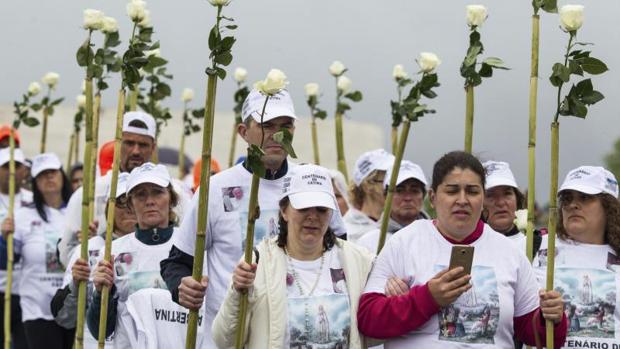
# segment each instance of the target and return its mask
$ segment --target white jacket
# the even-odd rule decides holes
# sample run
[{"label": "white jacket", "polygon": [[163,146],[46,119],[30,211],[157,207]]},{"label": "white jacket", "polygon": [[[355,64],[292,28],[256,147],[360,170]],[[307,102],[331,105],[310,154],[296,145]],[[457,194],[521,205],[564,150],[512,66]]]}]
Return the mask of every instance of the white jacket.
[{"label": "white jacket", "polygon": [[[249,304],[245,327],[245,348],[253,349],[258,348],[283,348],[284,344],[287,325],[287,299],[286,278],[288,261],[283,249],[277,246],[276,238],[264,241],[257,247],[260,255],[253,288],[249,294]],[[364,249],[349,242],[337,239],[336,243],[340,249],[339,257],[345,274],[350,304],[350,325],[349,348],[366,348],[365,340],[359,333],[357,327],[357,310],[360,298],[373,263],[373,255]],[[219,348],[233,348],[235,344],[235,336],[238,325],[240,294],[231,286],[212,326],[213,339]]]}]

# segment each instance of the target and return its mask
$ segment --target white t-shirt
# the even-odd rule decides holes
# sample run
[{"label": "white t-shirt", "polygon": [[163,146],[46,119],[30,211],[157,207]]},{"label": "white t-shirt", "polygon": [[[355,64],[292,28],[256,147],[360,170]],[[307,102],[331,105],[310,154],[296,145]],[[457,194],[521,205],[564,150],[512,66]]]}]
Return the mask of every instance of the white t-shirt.
[{"label": "white t-shirt", "polygon": [[[357,242],[357,244],[367,249],[370,253],[376,254],[380,235],[380,229],[373,229],[362,236]],[[386,243],[392,237],[393,233],[386,232]]]},{"label": "white t-shirt", "polygon": [[48,222],[42,219],[34,207],[22,207],[15,214],[15,252],[21,254],[22,264],[22,277],[19,285],[21,293],[20,303],[22,310],[22,321],[39,319],[54,320],[50,307],[50,303],[55,293],[62,285],[64,269],[57,258],[56,245],[62,234],[65,221],[65,212],[64,208],[60,210],[44,206]]},{"label": "white t-shirt", "polygon": [[[470,245],[475,247],[472,272],[473,288],[459,297],[452,305],[444,308],[418,329],[404,336],[388,340],[385,344],[385,349],[400,348],[461,348],[465,346],[473,348],[513,348],[513,318],[524,315],[538,308],[539,304],[536,281],[533,269],[524,254],[516,249],[511,241],[485,224],[482,236]],[[410,287],[424,284],[436,274],[448,266],[453,245],[444,238],[435,227],[432,220],[417,220],[389,240],[378,256],[366,286],[365,293],[372,292],[383,293],[386,282],[392,275],[404,279],[411,278]]]},{"label": "white t-shirt", "polygon": [[350,207],[346,214],[343,217],[345,228],[347,235],[347,240],[352,242],[356,242],[367,232],[380,227],[380,223],[372,219],[362,212],[352,207]]},{"label": "white t-shirt", "polygon": [[[331,250],[325,253],[322,269],[321,268],[321,258],[311,261],[289,260],[286,282],[287,282],[288,305],[287,309],[288,323],[285,338],[284,347],[312,346],[318,348],[347,348],[348,344],[350,328],[350,306],[344,271],[338,257],[340,249],[335,245]],[[316,283],[316,287],[311,297],[309,294]],[[299,287],[303,288],[303,296],[300,291]],[[297,283],[295,279],[296,274],[299,279]],[[320,270],[320,277],[317,281]]]},{"label": "white t-shirt", "polygon": [[[189,310],[173,302],[169,290],[146,288],[135,292],[127,299],[125,312],[121,316],[121,320],[129,335],[131,348],[136,349],[183,348],[186,342],[187,326],[189,319]],[[199,328],[197,332],[196,347],[201,348],[204,338],[204,332],[201,327],[204,319],[204,308],[202,308],[198,317]]]},{"label": "white t-shirt", "polygon": [[[620,259],[609,245],[597,245],[587,244],[556,238],[554,288],[563,294],[565,313],[568,320],[568,332],[564,348],[620,348],[620,315],[618,307],[618,290],[620,271]],[[546,277],[548,235],[544,235],[542,239],[541,247],[534,259],[533,264],[541,287],[545,287]]]},{"label": "white t-shirt", "polygon": [[[209,286],[206,292],[205,307],[205,320],[206,325],[205,344],[207,348],[215,348],[211,333],[211,326],[228,290],[232,273],[243,254],[246,233],[250,190],[252,174],[245,169],[241,163],[211,177],[208,207],[206,242],[206,268],[204,274],[209,276]],[[279,230],[278,224],[279,198],[282,188],[283,177],[275,180],[260,179],[258,200],[260,208],[260,216],[255,225],[254,242],[255,247],[261,241],[277,235]],[[194,255],[198,214],[198,189],[178,231],[172,236],[173,244],[186,254]]]},{"label": "white t-shirt", "polygon": [[[26,206],[32,203],[32,192],[21,188],[20,191],[15,194],[14,209],[14,213],[23,206]],[[13,278],[11,290],[11,294],[19,295],[19,286],[21,271],[21,261],[17,262],[14,262],[13,269]],[[8,215],[9,201],[9,195],[0,193],[0,225]],[[6,287],[6,270],[0,270],[0,293],[5,293]]]}]

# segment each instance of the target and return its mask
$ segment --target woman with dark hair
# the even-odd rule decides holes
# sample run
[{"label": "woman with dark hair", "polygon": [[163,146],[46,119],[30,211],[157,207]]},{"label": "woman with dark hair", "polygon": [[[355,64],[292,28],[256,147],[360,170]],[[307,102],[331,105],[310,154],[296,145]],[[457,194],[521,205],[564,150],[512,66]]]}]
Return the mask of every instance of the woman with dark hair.
[{"label": "woman with dark hair", "polygon": [[[617,326],[620,321],[620,316],[617,310],[620,266],[620,206],[618,200],[618,182],[612,173],[602,167],[582,166],[569,171],[559,191],[559,213],[556,239],[554,285],[558,289],[563,290],[566,302],[566,312],[570,319],[570,325],[568,330],[567,346],[576,347],[581,345],[568,343],[588,343],[590,347],[604,348],[616,345],[620,339]],[[533,263],[542,286],[546,283],[547,252],[548,236],[544,235],[541,248]]]},{"label": "woman with dark hair", "polygon": [[81,163],[77,163],[73,165],[72,164],[69,174],[69,180],[71,184],[72,189],[72,193],[73,192],[82,186],[83,180],[83,164]]},{"label": "woman with dark hair", "polygon": [[[386,339],[385,348],[513,348],[513,335],[530,346],[545,340],[545,318],[555,323],[555,343],[558,348],[565,342],[566,326],[561,295],[556,291],[538,291],[533,270],[524,253],[520,251],[504,236],[494,231],[480,220],[484,198],[485,170],[477,158],[465,152],[455,151],[445,155],[435,163],[429,197],[438,217],[434,220],[417,220],[393,236],[387,243],[377,258],[359,305],[358,322],[360,332],[369,337]],[[456,245],[469,245],[475,248],[471,274],[465,274],[463,266],[448,269],[452,248]],[[408,281],[409,288],[405,294],[388,297],[385,290],[386,282],[393,277]],[[457,322],[462,322],[462,328],[457,332]]]},{"label": "woman with dark hair", "polygon": [[15,258],[20,258],[22,265],[21,277],[19,286],[21,298],[22,316],[26,338],[29,348],[54,348],[63,349],[72,347],[74,331],[65,329],[55,323],[50,307],[50,303],[57,289],[61,288],[64,270],[58,259],[56,252],[56,245],[62,234],[65,222],[65,207],[71,194],[70,184],[62,169],[62,164],[54,153],[44,153],[33,158],[32,173],[33,204],[19,209],[15,214],[14,227],[12,220],[6,219],[2,226],[3,236],[14,230],[15,250]]},{"label": "woman with dark hair", "polygon": [[290,348],[311,346],[360,348],[365,344],[357,329],[356,317],[357,305],[372,263],[372,255],[354,244],[338,239],[329,227],[329,222],[337,204],[328,170],[316,165],[302,165],[292,168],[284,179],[284,187],[280,202],[279,235],[270,240],[263,240],[256,249],[255,262],[250,265],[241,260],[233,273],[232,284],[212,326],[213,339],[219,348],[229,348],[234,346],[235,334],[238,326],[239,300],[242,293],[249,292],[249,303],[244,342],[244,348]]}]

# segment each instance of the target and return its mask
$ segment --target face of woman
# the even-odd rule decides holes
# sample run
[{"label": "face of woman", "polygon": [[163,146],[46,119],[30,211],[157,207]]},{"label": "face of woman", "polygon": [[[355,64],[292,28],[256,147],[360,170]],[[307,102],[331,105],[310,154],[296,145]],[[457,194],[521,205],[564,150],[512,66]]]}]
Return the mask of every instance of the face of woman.
[{"label": "face of woman", "polygon": [[135,213],[128,207],[127,197],[124,195],[116,199],[114,225],[115,223],[115,232],[120,235],[125,235],[130,233],[135,230],[135,226],[137,222]]},{"label": "face of woman", "polygon": [[383,202],[385,199],[384,195],[383,184],[386,173],[386,171],[376,170],[371,174],[361,183],[363,191],[366,195],[365,197],[365,201],[378,201]]},{"label": "face of woman", "polygon": [[62,189],[63,181],[62,174],[60,170],[47,170],[38,174],[35,180],[38,189],[43,195],[60,193]]},{"label": "face of woman", "polygon": [[565,190],[560,193],[559,198],[563,218],[562,223],[568,235],[575,240],[586,243],[599,244],[603,244],[605,231],[606,221],[605,211],[600,198],[594,195],[590,195],[572,190]]},{"label": "face of woman", "polygon": [[515,213],[517,208],[517,199],[514,188],[509,186],[496,186],[486,191],[484,201],[484,209],[487,214],[487,223],[495,230],[499,232],[506,232],[512,228],[516,217]]},{"label": "face of woman", "polygon": [[324,207],[314,207],[298,210],[294,208],[289,204],[282,212],[283,219],[287,222],[288,230],[288,237],[289,243],[296,245],[301,245],[305,248],[322,247],[323,243],[323,237],[327,231],[332,214],[332,210]]},{"label": "face of woman", "polygon": [[436,192],[431,192],[430,197],[431,202],[437,213],[437,227],[442,233],[458,240],[464,238],[474,230],[481,214],[484,197],[484,192],[481,179],[479,175],[469,169],[454,168],[443,180],[438,187]]},{"label": "face of woman", "polygon": [[151,183],[144,183],[131,190],[130,195],[131,200],[138,224],[141,229],[162,228],[167,227],[169,223],[170,195],[168,189]]}]

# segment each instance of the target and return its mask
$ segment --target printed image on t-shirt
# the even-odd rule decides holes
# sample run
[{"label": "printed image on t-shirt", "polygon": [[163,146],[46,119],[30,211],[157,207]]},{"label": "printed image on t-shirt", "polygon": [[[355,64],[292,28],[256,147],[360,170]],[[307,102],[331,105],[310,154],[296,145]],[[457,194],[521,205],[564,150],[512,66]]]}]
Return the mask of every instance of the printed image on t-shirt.
[{"label": "printed image on t-shirt", "polygon": [[95,249],[97,250],[89,250],[88,253],[89,257],[88,258],[89,265],[91,269],[92,270],[96,265],[99,259],[99,249]]},{"label": "printed image on t-shirt", "polygon": [[122,277],[130,273],[134,269],[133,264],[133,260],[134,258],[132,252],[124,252],[118,254],[115,258],[114,262],[114,266],[115,272],[117,277]]},{"label": "printed image on t-shirt", "polygon": [[348,341],[350,330],[350,315],[348,299],[347,295],[335,294],[313,297],[297,297],[289,298],[288,305],[290,344],[290,348],[348,348]]},{"label": "printed image on t-shirt", "polygon": [[[548,251],[547,249],[540,249],[537,254],[537,256],[534,267],[546,267],[547,265]],[[555,258],[556,256],[556,259],[560,252],[558,248],[557,247],[555,250]]]},{"label": "printed image on t-shirt", "polygon": [[347,290],[344,270],[342,268],[336,269],[334,269],[330,268],[330,272],[333,288],[334,293],[342,294],[346,294]]},{"label": "printed image on t-shirt", "polygon": [[577,268],[556,268],[555,275],[555,289],[563,294],[564,308],[569,323],[568,336],[579,337],[613,338],[615,329],[614,316],[616,305],[616,290],[615,273],[606,270]]},{"label": "printed image on t-shirt", "polygon": [[128,296],[139,290],[149,288],[164,289],[168,289],[159,272],[160,271],[146,271],[144,272],[132,272],[129,276],[129,291]]},{"label": "printed image on t-shirt", "polygon": [[[473,266],[471,276],[472,288],[465,292],[453,303],[446,307],[442,308],[438,315],[439,325],[439,339],[449,341],[465,343],[477,343],[494,344],[494,338],[499,320],[499,300],[496,275],[493,267],[483,266]],[[435,266],[436,271],[444,270],[447,266]]]},{"label": "printed image on t-shirt", "polygon": [[[224,209],[225,212],[231,212],[236,211],[240,209],[244,203],[247,205],[248,200],[246,198],[245,192],[247,191],[247,187],[237,186],[222,188],[222,197]],[[247,212],[247,206],[246,209]]]},{"label": "printed image on t-shirt", "polygon": [[610,252],[608,252],[607,261],[606,265],[607,269],[613,272],[617,272],[620,271],[620,257],[619,257],[614,254]]},{"label": "printed image on t-shirt", "polygon": [[[255,221],[254,232],[254,246],[258,245],[262,240],[271,238],[277,236],[279,231],[278,222],[278,216],[279,210],[261,210],[260,213],[259,219]],[[247,205],[239,215],[240,219],[242,242],[242,249],[245,249],[246,242],[247,222],[248,216]]]},{"label": "printed image on t-shirt", "polygon": [[56,253],[58,240],[59,240],[58,233],[54,231],[47,231],[47,229],[44,233],[45,238],[46,264],[46,269],[47,273],[64,273],[64,268],[60,262]]}]

